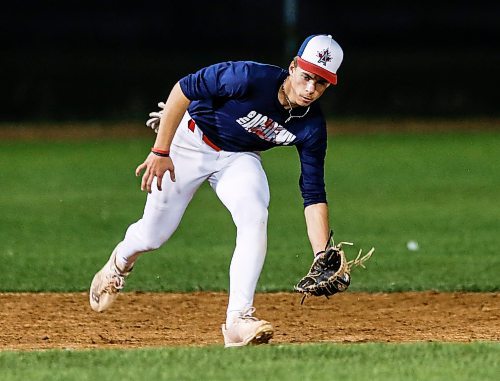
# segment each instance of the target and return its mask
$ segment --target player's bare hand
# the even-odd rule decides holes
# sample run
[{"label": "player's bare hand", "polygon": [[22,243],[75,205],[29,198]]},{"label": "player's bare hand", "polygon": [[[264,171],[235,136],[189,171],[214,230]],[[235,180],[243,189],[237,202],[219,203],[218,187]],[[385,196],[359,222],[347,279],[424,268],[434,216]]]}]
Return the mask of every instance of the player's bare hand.
[{"label": "player's bare hand", "polygon": [[151,193],[153,181],[156,176],[157,182],[157,188],[160,192],[162,189],[162,183],[163,177],[168,170],[171,180],[175,183],[175,176],[174,165],[170,157],[161,157],[154,154],[150,153],[144,162],[137,167],[135,172],[136,176],[140,176],[143,170],[144,172],[142,177],[141,186],[141,190]]}]

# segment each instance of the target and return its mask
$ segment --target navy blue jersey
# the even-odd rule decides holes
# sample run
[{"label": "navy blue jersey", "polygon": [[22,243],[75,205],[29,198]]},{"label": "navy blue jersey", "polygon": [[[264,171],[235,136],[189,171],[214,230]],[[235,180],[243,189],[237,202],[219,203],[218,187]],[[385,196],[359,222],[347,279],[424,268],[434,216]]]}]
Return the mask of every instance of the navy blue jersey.
[{"label": "navy blue jersey", "polygon": [[[296,145],[299,154],[301,165],[301,174],[299,183],[305,206],[326,201],[324,181],[324,162],[326,151],[326,124],[318,103],[313,103],[308,113],[303,118],[293,118],[285,123],[290,114],[278,101],[278,90],[289,73],[279,67],[247,61],[218,63],[202,69],[181,79],[179,83],[184,94],[191,101],[188,112],[205,135],[216,145],[224,150],[233,152],[262,151],[278,146]],[[292,109],[293,115],[303,115],[307,108],[300,107]]]}]

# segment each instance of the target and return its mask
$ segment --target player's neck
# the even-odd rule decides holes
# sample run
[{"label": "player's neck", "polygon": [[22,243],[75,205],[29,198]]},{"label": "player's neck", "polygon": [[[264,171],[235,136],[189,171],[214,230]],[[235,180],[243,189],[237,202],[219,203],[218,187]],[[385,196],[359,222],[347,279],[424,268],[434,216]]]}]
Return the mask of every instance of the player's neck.
[{"label": "player's neck", "polygon": [[278,99],[281,105],[287,110],[294,108],[298,106],[297,104],[291,101],[289,95],[291,91],[290,87],[291,85],[288,79],[290,77],[286,77],[284,81],[280,87],[278,91]]}]

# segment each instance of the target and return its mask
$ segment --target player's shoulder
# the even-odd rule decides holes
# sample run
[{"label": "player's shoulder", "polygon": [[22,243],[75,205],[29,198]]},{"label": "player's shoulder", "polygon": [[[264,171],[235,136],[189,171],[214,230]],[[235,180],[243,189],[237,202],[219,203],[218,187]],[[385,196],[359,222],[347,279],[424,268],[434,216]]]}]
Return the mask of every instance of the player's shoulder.
[{"label": "player's shoulder", "polygon": [[257,79],[260,78],[267,78],[271,77],[275,78],[286,74],[285,70],[275,65],[268,64],[249,60],[247,61],[226,61],[220,64],[226,66],[232,67],[234,71],[247,75],[249,77]]},{"label": "player's shoulder", "polygon": [[287,74],[285,70],[278,66],[270,64],[261,63],[253,61],[246,61],[249,66],[253,71],[255,76],[264,77],[279,77]]}]

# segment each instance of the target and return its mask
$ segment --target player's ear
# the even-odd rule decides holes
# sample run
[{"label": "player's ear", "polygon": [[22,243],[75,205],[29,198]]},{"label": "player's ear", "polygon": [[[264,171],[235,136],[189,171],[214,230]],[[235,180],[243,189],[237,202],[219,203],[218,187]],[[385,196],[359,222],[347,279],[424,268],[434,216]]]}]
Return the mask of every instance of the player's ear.
[{"label": "player's ear", "polygon": [[289,66],[289,73],[290,75],[293,74],[294,71],[296,67],[296,63],[295,59],[293,60],[292,60]]}]

